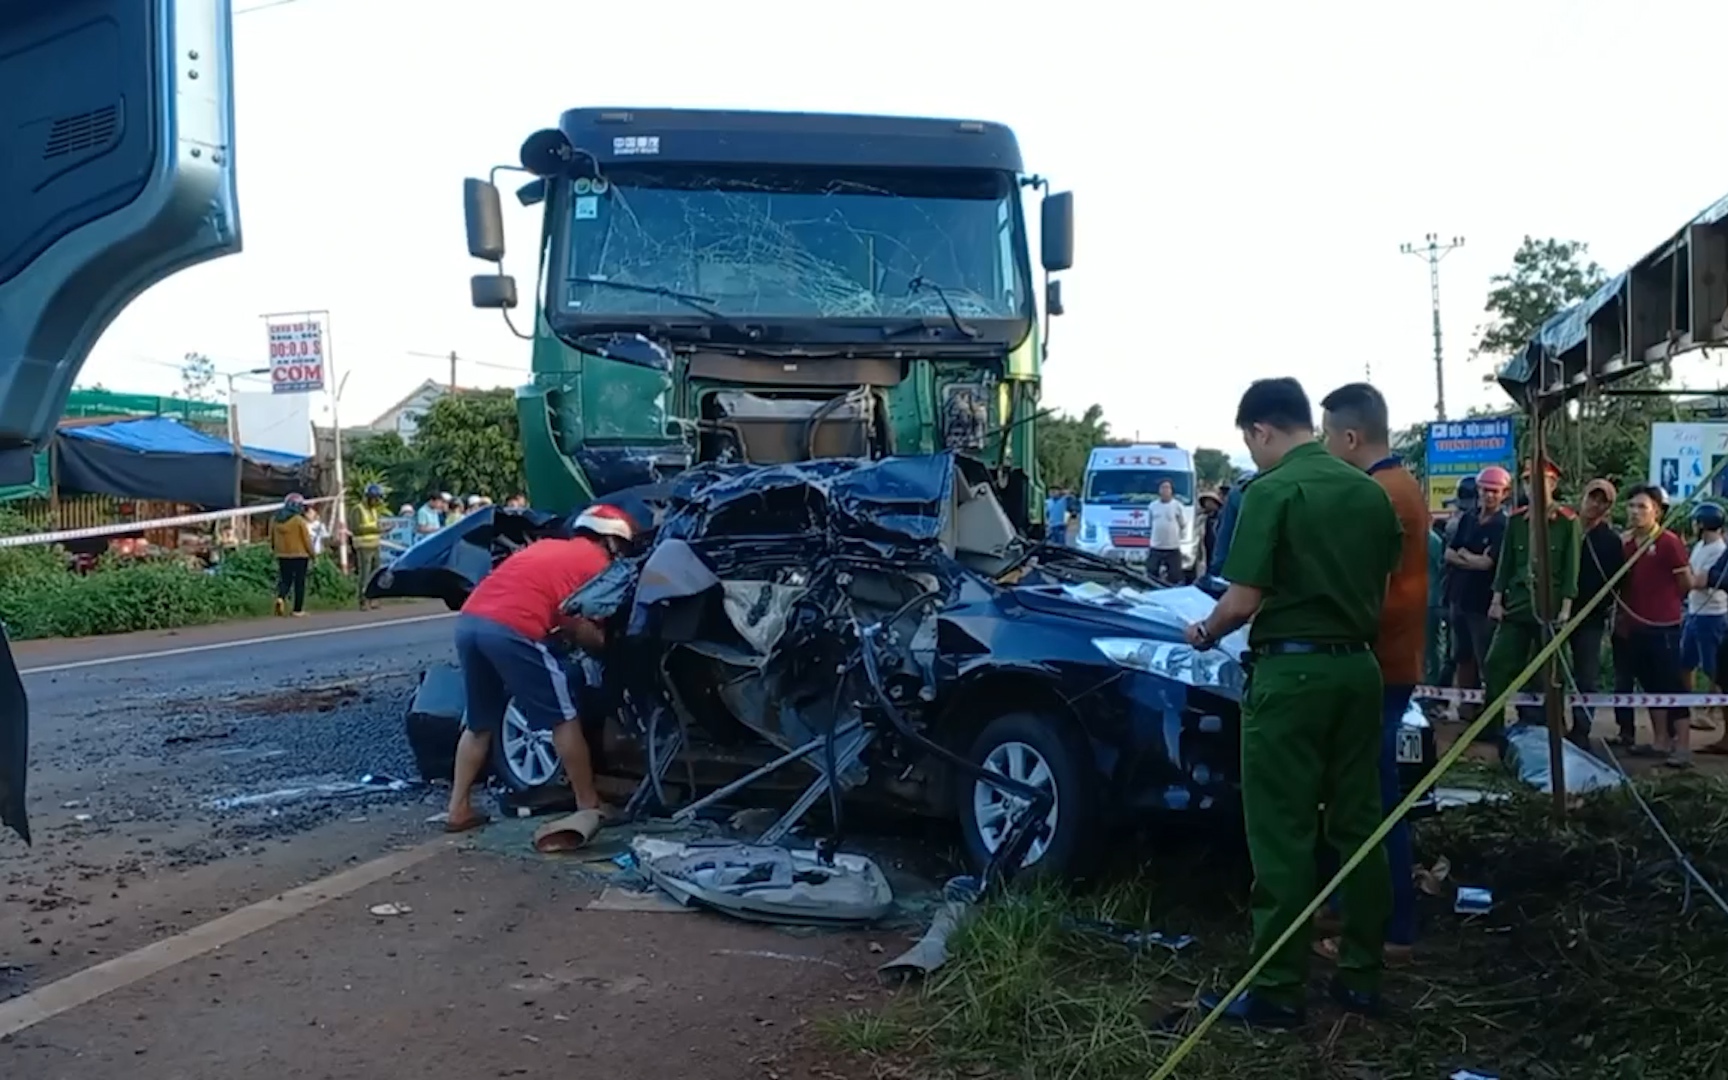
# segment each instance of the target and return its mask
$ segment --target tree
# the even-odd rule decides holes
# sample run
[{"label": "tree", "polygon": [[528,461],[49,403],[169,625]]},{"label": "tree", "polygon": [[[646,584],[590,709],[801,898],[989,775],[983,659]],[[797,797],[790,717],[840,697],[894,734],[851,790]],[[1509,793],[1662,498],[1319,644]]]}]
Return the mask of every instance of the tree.
[{"label": "tree", "polygon": [[1233,484],[1239,478],[1240,472],[1231,461],[1226,452],[1210,448],[1197,448],[1194,453],[1194,464],[1198,485],[1202,488],[1220,488],[1227,484]]},{"label": "tree", "polygon": [[1090,451],[1095,447],[1120,442],[1111,439],[1108,422],[1104,421],[1102,407],[1095,404],[1088,407],[1078,419],[1056,411],[1035,420],[1037,453],[1040,475],[1047,489],[1077,491],[1081,485]]},{"label": "tree", "polygon": [[421,493],[428,493],[433,485],[456,494],[482,493],[499,499],[526,487],[518,417],[512,389],[450,393],[436,400],[419,423],[411,449],[427,469],[421,482],[427,486]]},{"label": "tree", "polygon": [[183,396],[189,400],[200,401],[211,401],[215,399],[214,386],[216,375],[214,363],[208,356],[193,351],[185,354],[180,368]]},{"label": "tree", "polygon": [[357,495],[369,483],[379,483],[393,502],[415,502],[435,490],[432,467],[394,432],[386,432],[360,438],[345,446],[345,481],[350,495]]},{"label": "tree", "polygon": [[1607,279],[1604,270],[1588,257],[1588,245],[1580,241],[1549,239],[1537,240],[1527,235],[1513,256],[1511,269],[1492,277],[1485,305],[1488,322],[1480,329],[1475,354],[1504,359],[1523,347],[1549,317],[1584,300]]}]

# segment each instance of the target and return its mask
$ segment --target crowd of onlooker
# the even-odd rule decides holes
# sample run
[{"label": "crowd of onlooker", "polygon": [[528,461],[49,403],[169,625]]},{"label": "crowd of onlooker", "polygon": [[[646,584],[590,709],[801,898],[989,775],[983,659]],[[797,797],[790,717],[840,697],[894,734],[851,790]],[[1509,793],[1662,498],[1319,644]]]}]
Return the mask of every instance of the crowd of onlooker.
[{"label": "crowd of onlooker", "polygon": [[[1728,542],[1724,541],[1725,512],[1719,502],[1700,502],[1684,525],[1667,522],[1668,500],[1661,487],[1639,484],[1624,496],[1624,527],[1613,522],[1621,497],[1614,484],[1600,477],[1586,483],[1576,508],[1552,499],[1549,534],[1555,617],[1545,621],[1508,603],[1508,592],[1529,576],[1528,542],[1508,543],[1509,529],[1529,508],[1509,505],[1512,478],[1505,468],[1491,467],[1460,483],[1448,517],[1437,523],[1431,543],[1431,620],[1443,633],[1430,635],[1427,678],[1431,684],[1484,689],[1488,699],[1507,687],[1553,630],[1577,611],[1583,615],[1561,652],[1564,681],[1569,689],[1586,694],[1603,690],[1605,659],[1615,693],[1677,694],[1719,684],[1720,655],[1728,629]],[[1663,757],[1668,766],[1682,770],[1693,765],[1691,732],[1716,730],[1710,710],[1651,709],[1653,741],[1638,742],[1633,708],[1616,707],[1617,733],[1609,742],[1637,757]],[[1571,738],[1587,746],[1592,724],[1591,709],[1572,709]],[[1650,546],[1602,600],[1583,610],[1647,541]],[[1697,752],[1728,755],[1728,740],[1720,736]],[[1560,474],[1553,468],[1547,481],[1554,491]],[[1466,706],[1463,711],[1468,720],[1481,706]],[[1525,706],[1526,719],[1537,720],[1536,710]],[[1690,548],[1676,528],[1691,532]]]}]

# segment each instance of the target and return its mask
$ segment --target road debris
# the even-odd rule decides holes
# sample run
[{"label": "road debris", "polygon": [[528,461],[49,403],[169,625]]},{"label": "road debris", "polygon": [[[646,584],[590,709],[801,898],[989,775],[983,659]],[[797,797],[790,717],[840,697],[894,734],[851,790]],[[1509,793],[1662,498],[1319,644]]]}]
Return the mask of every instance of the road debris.
[{"label": "road debris", "polygon": [[371,915],[379,917],[395,917],[410,914],[413,909],[410,905],[389,902],[373,905],[368,909]]},{"label": "road debris", "polygon": [[792,925],[842,925],[879,920],[893,909],[893,891],[878,867],[867,857],[843,853],[834,855],[832,865],[824,864],[814,851],[797,851],[744,844],[685,845],[641,836],[632,843],[641,870],[652,882],[681,903],[699,904],[742,919]]}]

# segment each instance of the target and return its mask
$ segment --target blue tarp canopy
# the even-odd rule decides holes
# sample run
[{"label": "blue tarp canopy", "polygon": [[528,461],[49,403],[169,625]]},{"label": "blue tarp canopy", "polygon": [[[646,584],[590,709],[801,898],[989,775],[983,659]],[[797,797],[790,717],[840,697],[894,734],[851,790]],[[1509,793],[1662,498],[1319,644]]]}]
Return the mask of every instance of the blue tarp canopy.
[{"label": "blue tarp canopy", "polygon": [[233,507],[243,468],[249,474],[258,469],[273,473],[301,471],[308,461],[307,457],[243,447],[243,458],[237,458],[230,444],[168,418],[154,417],[60,428],[56,434],[56,477],[61,490],[133,498],[149,498],[221,508]]},{"label": "blue tarp canopy", "polygon": [[1592,382],[1607,382],[1655,364],[1675,352],[1728,339],[1728,196],[1724,196],[1691,220],[1670,239],[1598,289],[1583,302],[1549,317],[1529,342],[1502,367],[1497,378],[1503,389],[1520,402],[1574,396]]}]

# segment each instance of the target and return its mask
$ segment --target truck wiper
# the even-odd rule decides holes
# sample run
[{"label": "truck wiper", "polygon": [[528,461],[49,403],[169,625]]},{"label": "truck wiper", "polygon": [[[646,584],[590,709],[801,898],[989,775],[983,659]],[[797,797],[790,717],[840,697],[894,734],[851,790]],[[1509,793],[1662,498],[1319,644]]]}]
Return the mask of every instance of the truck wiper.
[{"label": "truck wiper", "polygon": [[724,313],[712,306],[718,302],[712,298],[675,290],[663,285],[640,284],[594,277],[570,278],[571,283],[589,285],[658,296],[679,302],[719,322],[732,324],[732,320]]},{"label": "truck wiper", "polygon": [[943,287],[927,280],[921,275],[915,275],[908,284],[908,295],[914,295],[922,290],[927,289],[935,294],[941,302],[955,329],[968,338],[975,339],[980,336],[980,331],[962,320]]}]

